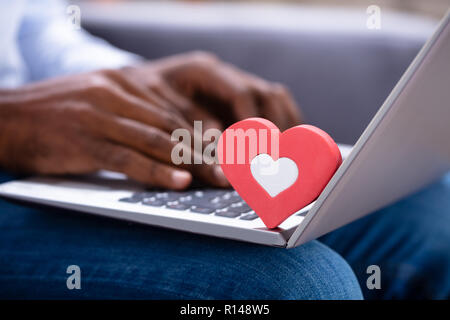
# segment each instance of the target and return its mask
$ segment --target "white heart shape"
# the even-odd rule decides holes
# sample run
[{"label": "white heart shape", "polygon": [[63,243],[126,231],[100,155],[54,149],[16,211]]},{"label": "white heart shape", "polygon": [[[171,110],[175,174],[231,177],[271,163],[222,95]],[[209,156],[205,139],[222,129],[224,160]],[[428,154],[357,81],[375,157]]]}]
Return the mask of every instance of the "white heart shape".
[{"label": "white heart shape", "polygon": [[253,158],[250,165],[251,173],[254,178],[264,189],[272,197],[274,197],[294,184],[298,177],[298,168],[295,162],[289,158],[285,157],[280,158],[275,162],[269,154],[260,154]]}]

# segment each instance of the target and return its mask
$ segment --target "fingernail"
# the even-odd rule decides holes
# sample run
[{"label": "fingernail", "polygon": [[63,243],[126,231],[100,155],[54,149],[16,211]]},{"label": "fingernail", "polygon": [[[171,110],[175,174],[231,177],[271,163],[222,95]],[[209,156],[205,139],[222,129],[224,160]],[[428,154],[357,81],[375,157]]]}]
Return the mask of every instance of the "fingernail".
[{"label": "fingernail", "polygon": [[222,170],[220,166],[215,166],[214,169],[214,174],[217,181],[221,186],[226,187],[230,186],[230,185]]},{"label": "fingernail", "polygon": [[192,177],[190,173],[186,171],[174,170],[171,175],[172,180],[176,188],[181,188],[179,189],[185,188],[191,183]]}]

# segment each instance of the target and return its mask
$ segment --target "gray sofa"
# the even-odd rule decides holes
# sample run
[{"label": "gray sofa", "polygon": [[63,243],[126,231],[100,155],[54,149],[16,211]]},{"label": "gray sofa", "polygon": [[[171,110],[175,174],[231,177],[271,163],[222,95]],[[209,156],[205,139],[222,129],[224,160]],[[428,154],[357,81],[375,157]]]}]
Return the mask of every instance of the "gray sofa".
[{"label": "gray sofa", "polygon": [[381,12],[381,30],[367,29],[366,22],[368,15],[364,9],[338,10],[311,7],[239,4],[121,3],[112,5],[81,3],[82,24],[88,31],[105,39],[117,46],[139,54],[150,59],[191,50],[205,50],[214,52],[222,58],[266,78],[284,83],[289,87],[303,110],[308,123],[317,125],[331,134],[339,143],[354,143],[362,132],[436,25],[436,21],[397,13]]}]

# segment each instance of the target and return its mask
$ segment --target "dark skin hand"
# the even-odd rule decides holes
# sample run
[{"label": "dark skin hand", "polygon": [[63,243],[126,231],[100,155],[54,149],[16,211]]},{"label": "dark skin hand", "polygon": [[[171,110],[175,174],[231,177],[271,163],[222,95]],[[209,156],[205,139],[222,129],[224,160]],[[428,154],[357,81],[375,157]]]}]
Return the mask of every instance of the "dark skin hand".
[{"label": "dark skin hand", "polygon": [[[218,165],[197,164],[175,166],[171,160],[171,151],[176,142],[171,141],[170,136],[173,130],[183,127],[193,133],[193,120],[203,120],[203,130],[213,127],[221,129],[231,122],[254,116],[264,117],[271,120],[283,130],[300,123],[301,119],[294,102],[285,88],[278,84],[271,83],[239,70],[207,53],[188,53],[117,70],[102,70],[38,82],[11,90],[0,90],[0,167],[13,171],[37,174],[81,174],[90,173],[103,169],[125,173],[131,178],[147,185],[173,189],[184,189],[190,184],[193,176],[213,186],[226,187],[228,183]],[[192,157],[201,156],[191,150]]]}]

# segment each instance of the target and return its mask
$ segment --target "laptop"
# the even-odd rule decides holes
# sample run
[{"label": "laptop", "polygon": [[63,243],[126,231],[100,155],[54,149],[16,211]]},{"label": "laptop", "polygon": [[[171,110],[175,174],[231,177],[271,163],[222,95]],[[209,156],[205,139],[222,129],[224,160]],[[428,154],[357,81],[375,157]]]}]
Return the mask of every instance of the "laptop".
[{"label": "laptop", "polygon": [[153,189],[149,190],[119,174],[110,172],[101,172],[93,176],[63,177],[34,177],[0,184],[0,195],[9,198],[156,226],[279,247],[292,248],[318,237],[394,202],[401,198],[418,190],[437,179],[450,169],[450,10],[432,36],[418,54],[354,146],[340,146],[344,161],[315,202],[293,214],[276,229],[268,229],[246,203],[231,189],[216,189],[196,187],[181,192]]}]

